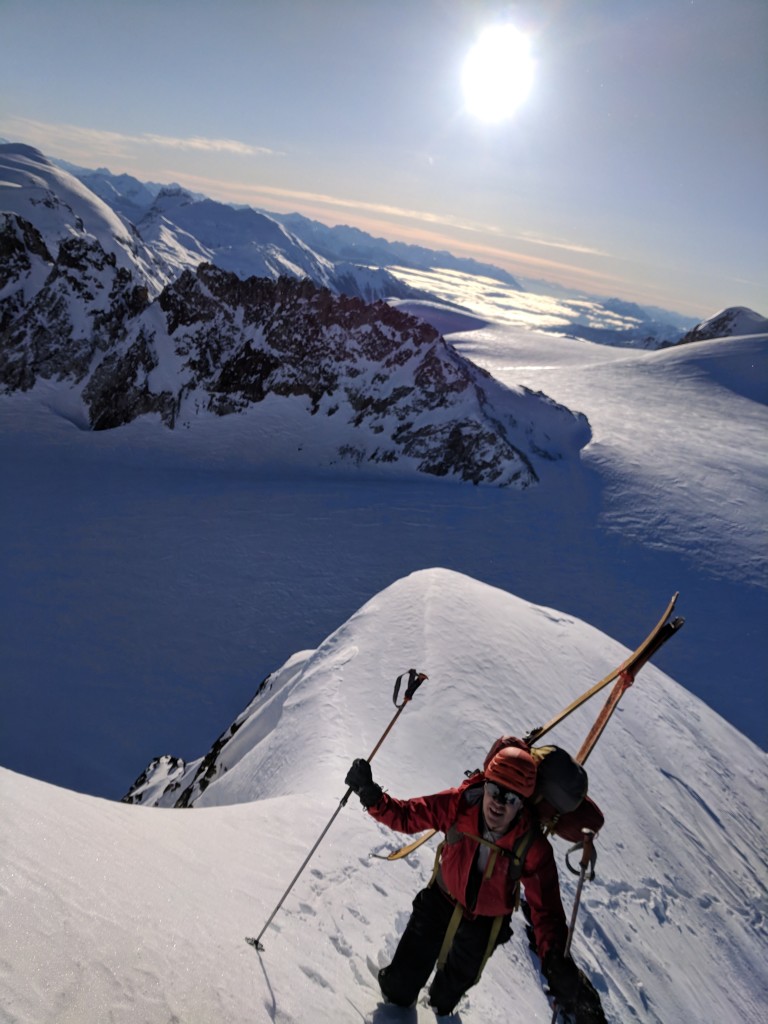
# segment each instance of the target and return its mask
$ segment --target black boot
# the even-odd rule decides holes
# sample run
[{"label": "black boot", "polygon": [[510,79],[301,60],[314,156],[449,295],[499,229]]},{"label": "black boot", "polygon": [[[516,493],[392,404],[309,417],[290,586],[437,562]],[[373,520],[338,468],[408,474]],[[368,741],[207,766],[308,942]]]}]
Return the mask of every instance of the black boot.
[{"label": "black boot", "polygon": [[402,993],[395,990],[387,982],[387,977],[388,967],[382,967],[378,973],[378,980],[382,995],[386,1003],[406,1008],[410,1008],[416,1006],[416,998],[408,1002],[404,1002]]}]

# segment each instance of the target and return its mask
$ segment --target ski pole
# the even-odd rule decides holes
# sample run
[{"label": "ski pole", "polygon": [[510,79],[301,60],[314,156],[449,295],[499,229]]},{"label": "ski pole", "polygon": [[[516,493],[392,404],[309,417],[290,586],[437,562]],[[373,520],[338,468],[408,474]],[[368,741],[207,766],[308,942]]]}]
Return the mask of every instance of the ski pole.
[{"label": "ski pole", "polygon": [[[582,832],[584,838],[581,845],[582,851],[579,878],[577,884],[573,907],[564,950],[565,958],[569,955],[577,917],[583,885],[589,865],[594,863],[595,857],[593,845],[594,831],[583,827]],[[551,1024],[556,1024],[559,1010],[556,999]],[[590,880],[594,878],[594,866],[590,875]],[[577,849],[577,845],[571,849]]]},{"label": "ski pole", "polygon": [[[353,792],[353,788],[349,787],[330,819],[324,828],[286,889],[258,935],[254,937],[246,937],[246,942],[251,945],[259,952],[263,952],[264,948],[260,940],[264,934],[319,846],[343,807],[345,806]],[[401,681],[405,673],[397,678],[393,696],[393,702],[398,709],[392,719],[367,758],[368,762],[372,761],[375,755],[394,726],[398,718],[415,693],[422,682],[428,678],[424,673],[418,673],[414,668],[408,671],[408,682],[402,703],[398,705],[397,700]]]}]

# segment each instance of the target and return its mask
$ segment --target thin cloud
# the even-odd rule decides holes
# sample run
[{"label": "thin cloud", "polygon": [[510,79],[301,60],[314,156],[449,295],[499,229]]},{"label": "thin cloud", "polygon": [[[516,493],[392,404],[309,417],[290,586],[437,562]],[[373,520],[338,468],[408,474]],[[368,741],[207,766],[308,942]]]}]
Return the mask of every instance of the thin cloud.
[{"label": "thin cloud", "polygon": [[545,239],[538,236],[527,234],[515,236],[518,240],[532,244],[559,249],[578,254],[612,258],[611,254],[595,248],[576,243]]},{"label": "thin cloud", "polygon": [[267,147],[253,146],[236,140],[224,139],[212,139],[200,137],[181,138],[171,137],[154,134],[146,134],[138,136],[122,136],[130,141],[138,143],[154,144],[175,149],[233,153],[237,155],[253,156],[264,155],[271,156],[282,155],[277,151]]},{"label": "thin cloud", "polygon": [[75,146],[96,151],[124,152],[130,146],[156,146],[178,150],[189,150],[213,153],[226,153],[244,156],[279,156],[284,154],[268,147],[251,145],[238,140],[197,137],[177,137],[151,133],[132,134],[87,128],[69,124],[53,124],[20,118],[8,118],[0,123],[3,132],[21,137],[30,144],[49,151],[54,147],[65,146]]}]

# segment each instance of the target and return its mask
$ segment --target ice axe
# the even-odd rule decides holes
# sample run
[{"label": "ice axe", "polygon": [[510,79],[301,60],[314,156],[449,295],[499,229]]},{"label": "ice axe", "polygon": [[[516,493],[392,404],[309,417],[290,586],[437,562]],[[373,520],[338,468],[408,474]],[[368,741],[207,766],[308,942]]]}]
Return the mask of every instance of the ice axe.
[{"label": "ice axe", "polygon": [[[256,937],[246,937],[245,941],[259,952],[264,950],[261,939],[288,895],[303,872],[338,815],[354,791],[350,786],[340,801],[338,806],[309,852],[259,933]],[[398,697],[401,683],[406,673],[402,674],[396,678],[393,699],[397,711],[366,760],[371,762],[403,711],[423,681],[429,677],[411,668],[407,674],[408,680],[402,702],[398,705]]]}]

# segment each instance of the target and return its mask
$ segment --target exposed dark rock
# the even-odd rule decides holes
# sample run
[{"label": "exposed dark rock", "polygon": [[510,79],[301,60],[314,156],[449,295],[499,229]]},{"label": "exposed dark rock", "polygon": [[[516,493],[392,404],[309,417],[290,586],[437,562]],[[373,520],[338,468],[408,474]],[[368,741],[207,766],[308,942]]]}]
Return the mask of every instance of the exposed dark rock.
[{"label": "exposed dark rock", "polygon": [[131,422],[139,416],[156,412],[168,427],[174,427],[177,408],[177,398],[167,390],[156,393],[150,390],[147,377],[157,365],[157,360],[151,343],[142,330],[136,340],[122,356],[111,352],[95,369],[83,391],[83,396],[90,409],[91,426],[95,430],[112,429]]}]

